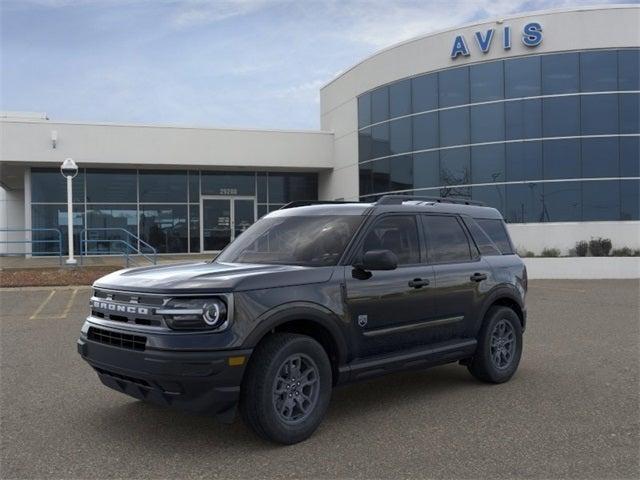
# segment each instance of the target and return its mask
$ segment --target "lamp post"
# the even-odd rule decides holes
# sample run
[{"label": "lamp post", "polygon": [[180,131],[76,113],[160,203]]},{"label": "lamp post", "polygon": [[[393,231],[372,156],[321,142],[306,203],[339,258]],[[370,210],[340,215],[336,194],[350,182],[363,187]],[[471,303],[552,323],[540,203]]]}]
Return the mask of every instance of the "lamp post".
[{"label": "lamp post", "polygon": [[61,166],[61,174],[66,178],[67,184],[67,212],[68,234],[68,244],[69,256],[65,263],[68,265],[74,265],[78,263],[74,256],[73,229],[73,206],[72,185],[72,181],[78,172],[78,168],[72,158],[66,158]]}]

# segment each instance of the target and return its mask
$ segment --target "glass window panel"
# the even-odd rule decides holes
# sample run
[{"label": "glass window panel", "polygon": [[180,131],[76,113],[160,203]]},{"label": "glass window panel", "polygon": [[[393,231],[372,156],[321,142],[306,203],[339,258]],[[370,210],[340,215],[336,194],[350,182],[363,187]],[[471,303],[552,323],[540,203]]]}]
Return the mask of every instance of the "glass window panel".
[{"label": "glass window panel", "polygon": [[400,81],[389,86],[390,107],[390,119],[399,116],[407,115],[411,113],[411,82],[409,79]]},{"label": "glass window panel", "polygon": [[542,80],[542,95],[569,93],[579,92],[579,58],[578,53],[567,53],[565,54],[545,55],[541,57]]},{"label": "glass window panel", "polygon": [[257,205],[257,212],[258,218],[261,218],[268,213],[269,213],[267,205],[266,205],[261,204]]},{"label": "glass window panel", "polygon": [[198,171],[189,171],[189,201],[194,202],[200,202],[200,175]]},{"label": "glass window panel", "polygon": [[621,204],[621,220],[640,220],[640,180],[620,180]]},{"label": "glass window panel", "polygon": [[371,135],[372,131],[372,128],[366,128],[358,132],[359,156],[359,160],[360,162],[368,160],[372,157],[372,150],[373,144]]},{"label": "glass window panel", "polygon": [[373,190],[372,175],[372,162],[368,162],[359,166],[359,192],[360,196],[367,195],[375,192]]},{"label": "glass window panel", "polygon": [[582,178],[607,177],[619,177],[619,162],[618,137],[609,137],[607,138],[584,138],[581,140],[582,146]]},{"label": "glass window panel", "polygon": [[[31,199],[32,203],[67,203],[67,193],[66,178],[63,177],[59,169],[51,169],[31,168]],[[79,169],[78,175],[72,179],[72,194],[74,203],[84,203],[84,169]]]},{"label": "glass window panel", "polygon": [[469,107],[463,107],[439,112],[439,123],[440,147],[469,144]]},{"label": "glass window panel", "polygon": [[590,52],[584,52],[580,53],[581,76],[581,91],[585,92],[592,91],[616,91],[618,86],[617,55],[616,51],[592,51]]},{"label": "glass window panel", "polygon": [[438,108],[438,78],[436,73],[414,77],[411,81],[412,85],[412,110],[414,113],[432,110]]},{"label": "glass window panel", "polygon": [[372,162],[372,171],[373,193],[379,193],[388,192],[390,189],[390,159],[383,159]]},{"label": "glass window panel", "polygon": [[317,190],[317,174],[273,173],[269,173],[269,203],[286,203],[299,200],[317,200],[318,195]]},{"label": "glass window panel", "polygon": [[388,87],[381,87],[371,93],[371,123],[376,123],[389,119],[389,92]]},{"label": "glass window panel", "polygon": [[580,115],[579,104],[580,98],[577,96],[566,97],[548,98],[543,99],[543,137],[569,136],[576,136],[580,134]]},{"label": "glass window panel", "polygon": [[470,66],[470,99],[471,103],[486,101],[496,100],[504,98],[504,82],[503,61],[497,61]]},{"label": "glass window panel", "polygon": [[440,151],[440,185],[461,185],[470,183],[470,168],[469,147],[449,149]]},{"label": "glass window panel", "polygon": [[418,234],[415,216],[410,216],[390,216],[379,219],[368,232],[363,243],[363,253],[370,250],[383,249],[389,250],[395,254],[399,265],[420,263],[420,244],[418,238]]},{"label": "glass window panel", "polygon": [[[56,229],[61,233],[59,235],[52,231],[47,231],[33,232],[31,237],[34,242],[32,245],[32,253],[35,255],[58,255],[61,247],[63,255],[68,255],[68,236],[67,231],[68,225],[67,204],[53,205],[38,205],[36,204],[31,206],[31,220],[33,229],[45,228],[50,229]],[[73,204],[73,233],[74,251],[78,256],[80,253],[80,246],[79,242],[81,230],[84,228],[84,205],[80,204]],[[7,244],[7,251],[12,254],[24,248],[23,244]],[[61,177],[61,173],[55,172]],[[61,240],[61,246],[58,240]]]},{"label": "glass window panel", "polygon": [[505,144],[498,144],[496,145],[490,145],[471,147],[471,183],[487,183],[504,182],[506,177],[505,166]]},{"label": "glass window panel", "polygon": [[391,154],[395,154],[408,152],[412,150],[412,120],[410,116],[389,122],[390,134],[390,148]]},{"label": "glass window panel", "polygon": [[187,205],[142,205],[140,212],[140,237],[156,249],[160,253],[186,253],[188,250],[188,234],[189,224],[187,218]]},{"label": "glass window panel", "polygon": [[203,195],[246,195],[253,196],[255,193],[255,173],[241,172],[201,172],[201,186]]},{"label": "glass window panel", "polygon": [[478,224],[495,244],[503,254],[513,254],[513,248],[504,223],[501,219],[476,219]]},{"label": "glass window panel", "polygon": [[137,172],[134,170],[125,171],[111,170],[88,170],[86,174],[87,176],[87,202],[110,203],[118,203],[137,202]]},{"label": "glass window panel", "polygon": [[478,143],[504,140],[505,136],[505,112],[503,103],[497,103],[495,104],[478,105],[471,107],[471,143]]},{"label": "glass window panel", "polygon": [[380,125],[377,125],[371,128],[372,140],[371,157],[374,158],[390,155],[389,132],[389,123],[385,123]]},{"label": "glass window panel", "polygon": [[583,202],[582,221],[595,221],[616,220],[620,220],[620,181],[616,180],[614,181],[588,181],[582,182],[582,194]]},{"label": "glass window panel", "polygon": [[444,197],[463,199],[471,199],[471,187],[441,187],[439,190],[439,195],[437,196]]},{"label": "glass window panel", "polygon": [[428,254],[428,259],[430,263],[464,262],[471,260],[471,252],[469,242],[466,234],[461,224],[455,216],[444,216],[424,215],[424,232],[427,238]]},{"label": "glass window panel", "polygon": [[619,95],[620,101],[620,133],[625,134],[636,134],[640,133],[640,94],[635,94],[626,93]]},{"label": "glass window panel", "polygon": [[190,253],[196,253],[200,252],[200,204],[189,204],[189,218],[190,240],[189,238],[190,246]]},{"label": "glass window panel", "polygon": [[581,129],[583,135],[612,134],[617,134],[619,129],[618,126],[618,95],[586,95],[581,97]]},{"label": "glass window panel", "polygon": [[620,137],[620,176],[625,177],[640,177],[640,137]]},{"label": "glass window panel", "polygon": [[561,140],[552,140],[543,142],[543,171],[545,180],[546,179],[579,178],[581,173],[580,164],[580,140],[576,139],[565,139]]},{"label": "glass window panel", "polygon": [[540,57],[534,56],[508,60],[505,63],[505,90],[506,98],[514,98],[540,95],[541,90],[540,81]]},{"label": "glass window panel", "polygon": [[632,50],[620,50],[618,53],[618,86],[619,90],[640,90],[640,50],[634,49]]},{"label": "glass window panel", "polygon": [[188,201],[187,196],[188,186],[187,173],[183,171],[147,171],[141,170],[139,173],[139,202],[156,202],[185,203]]},{"label": "glass window panel", "polygon": [[439,164],[439,152],[435,151],[431,152],[416,153],[413,156],[414,188],[418,188],[435,187],[440,185]]},{"label": "glass window panel", "polygon": [[528,183],[526,184],[510,184],[506,185],[507,210],[505,220],[510,223],[535,223],[543,221],[542,196],[542,183]]},{"label": "glass window panel", "polygon": [[371,124],[371,97],[369,92],[358,97],[358,126],[363,127]]},{"label": "glass window panel", "polygon": [[542,101],[539,99],[530,99],[528,100],[513,101],[504,103],[506,119],[505,123],[506,127],[506,140],[529,138],[540,138],[542,135]]},{"label": "glass window panel", "polygon": [[468,67],[462,67],[443,71],[438,73],[439,77],[439,104],[440,108],[445,107],[465,104],[469,103],[469,72]]},{"label": "glass window panel", "polygon": [[284,206],[284,204],[269,204],[269,205],[268,209],[269,213],[280,209],[280,208]]},{"label": "glass window panel", "polygon": [[391,191],[406,190],[413,188],[413,160],[411,155],[403,155],[401,156],[390,158],[390,185]]},{"label": "glass window panel", "polygon": [[482,202],[488,206],[498,209],[504,217],[505,213],[505,185],[493,185],[489,186],[476,186],[472,187],[472,199]]},{"label": "glass window panel", "polygon": [[[123,242],[131,244],[131,237],[125,231],[137,236],[138,232],[138,213],[136,204],[129,205],[87,205],[86,221],[88,229],[104,229],[91,231],[87,233],[88,239],[97,240],[87,243],[87,251],[94,254],[109,254],[113,253],[121,254],[124,250],[126,246]],[[132,244],[134,248],[138,246]]]},{"label": "glass window panel", "polygon": [[542,142],[537,141],[535,142],[525,142],[509,143],[505,145],[506,157],[506,173],[507,181],[539,180],[543,178],[543,161]]},{"label": "glass window panel", "polygon": [[431,113],[423,114],[414,116],[412,121],[413,127],[413,150],[419,150],[437,148],[439,145],[438,114],[436,111]]},{"label": "glass window panel", "polygon": [[580,221],[582,217],[581,212],[581,182],[547,182],[543,184],[543,217],[544,221],[554,222],[573,221]]},{"label": "glass window panel", "polygon": [[267,203],[267,173],[265,172],[257,173],[256,183],[257,191],[257,201],[261,203]]}]

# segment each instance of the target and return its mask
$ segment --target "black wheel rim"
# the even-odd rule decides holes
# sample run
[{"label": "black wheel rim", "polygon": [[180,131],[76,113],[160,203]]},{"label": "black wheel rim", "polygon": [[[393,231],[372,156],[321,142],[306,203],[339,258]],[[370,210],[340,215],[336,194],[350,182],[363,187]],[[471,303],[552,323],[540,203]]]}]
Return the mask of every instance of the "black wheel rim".
[{"label": "black wheel rim", "polygon": [[501,319],[494,327],[491,336],[491,360],[494,366],[499,369],[505,369],[509,367],[513,361],[516,345],[515,331],[511,323],[505,319]]},{"label": "black wheel rim", "polygon": [[315,408],[319,397],[319,372],[316,363],[308,356],[304,354],[293,354],[284,361],[279,368],[273,383],[272,391],[273,405],[279,419],[283,422],[289,424],[296,424],[305,420]]}]

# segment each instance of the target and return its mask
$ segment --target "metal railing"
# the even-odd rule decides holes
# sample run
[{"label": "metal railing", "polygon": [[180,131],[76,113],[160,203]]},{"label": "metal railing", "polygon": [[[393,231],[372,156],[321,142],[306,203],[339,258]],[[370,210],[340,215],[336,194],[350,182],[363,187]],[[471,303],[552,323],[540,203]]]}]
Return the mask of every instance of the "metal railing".
[{"label": "metal railing", "polygon": [[[61,266],[63,262],[62,245],[62,235],[60,230],[52,228],[37,228],[33,229],[0,229],[0,234],[5,233],[7,234],[6,239],[0,239],[0,244],[31,244],[31,252],[9,252],[11,251],[2,252],[2,255],[15,255],[34,254],[41,256],[57,255]],[[50,244],[52,243],[57,244],[57,251],[47,252],[33,252],[33,248],[34,244]],[[43,232],[55,232],[56,239],[33,239],[33,233],[40,233]],[[17,232],[30,233],[32,234],[31,238],[26,238],[26,235],[24,240],[9,240],[9,233],[15,233]]]},{"label": "metal railing", "polygon": [[[105,243],[122,247],[121,251],[114,254],[121,253],[124,257],[126,267],[130,265],[132,255],[140,256],[155,265],[157,262],[157,250],[149,244],[124,228],[85,228],[80,233],[80,250],[79,254],[81,264],[84,257],[90,255],[104,255],[105,253],[101,251],[90,251],[87,246],[92,243]],[[91,233],[95,232],[116,232],[125,234],[125,238],[90,238]],[[144,252],[141,247],[145,247],[150,251]],[[111,247],[108,251],[111,252]]]}]

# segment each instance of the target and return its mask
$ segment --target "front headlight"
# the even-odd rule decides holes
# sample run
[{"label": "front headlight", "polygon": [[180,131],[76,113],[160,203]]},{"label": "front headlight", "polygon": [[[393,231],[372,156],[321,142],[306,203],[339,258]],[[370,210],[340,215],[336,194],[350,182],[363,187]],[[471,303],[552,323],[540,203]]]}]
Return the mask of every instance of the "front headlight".
[{"label": "front headlight", "polygon": [[177,298],[169,301],[165,306],[160,309],[156,310],[157,314],[163,315],[165,321],[170,328],[183,330],[188,329],[192,330],[196,329],[221,330],[225,328],[228,320],[227,315],[227,307],[224,301],[218,298],[194,299],[183,299]]}]

